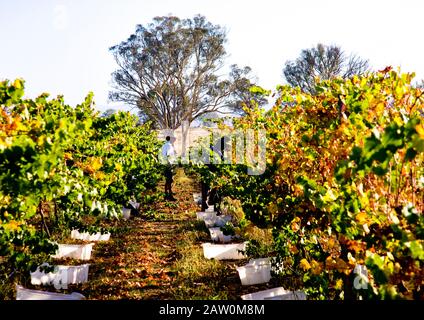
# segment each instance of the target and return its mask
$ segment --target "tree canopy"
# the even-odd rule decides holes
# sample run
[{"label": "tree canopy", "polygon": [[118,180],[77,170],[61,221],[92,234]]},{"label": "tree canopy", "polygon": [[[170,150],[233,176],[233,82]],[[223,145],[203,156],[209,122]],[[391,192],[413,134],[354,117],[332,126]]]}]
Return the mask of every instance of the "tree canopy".
[{"label": "tree canopy", "polygon": [[185,122],[190,123],[194,120],[208,113],[217,112],[222,114],[242,111],[242,102],[250,101],[249,97],[255,99],[254,95],[249,93],[249,87],[253,84],[249,75],[251,71],[249,67],[242,68],[232,65],[230,73],[226,78],[217,73],[224,67],[226,54],[224,45],[226,41],[226,33],[224,29],[207,21],[203,16],[198,15],[191,19],[183,19],[173,16],[155,17],[153,22],[145,26],[138,25],[135,32],[126,40],[117,45],[110,48],[118,65],[118,69],[112,74],[113,80],[113,89],[108,96],[113,101],[119,101],[138,107],[142,120],[150,120],[160,129],[175,129]]},{"label": "tree canopy", "polygon": [[365,60],[354,54],[347,55],[339,46],[331,45],[327,46],[320,43],[315,47],[302,50],[300,56],[294,61],[287,61],[283,69],[284,76],[289,84],[293,86],[299,86],[304,92],[311,93],[315,93],[315,78],[318,77],[323,80],[328,80],[339,76],[344,79],[349,78],[356,74],[360,75],[369,70],[369,65],[368,60]]}]

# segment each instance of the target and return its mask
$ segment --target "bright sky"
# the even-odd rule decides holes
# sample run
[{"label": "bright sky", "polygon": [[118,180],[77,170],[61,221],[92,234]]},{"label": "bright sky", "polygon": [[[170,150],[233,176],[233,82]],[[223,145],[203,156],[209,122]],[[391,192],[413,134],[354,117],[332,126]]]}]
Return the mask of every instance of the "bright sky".
[{"label": "bright sky", "polygon": [[422,42],[422,17],[424,6],[423,0],[358,0],[354,1],[334,0],[177,0],[106,0],[0,0],[0,79],[25,78],[27,97],[34,97],[43,92],[48,92],[54,95],[63,94],[67,103],[74,105],[80,102],[89,91],[93,91],[98,109],[104,110],[110,107],[119,108],[119,104],[108,102],[107,96],[110,89],[111,74],[115,68],[115,62],[108,48],[125,40],[135,31],[135,25],[151,23],[153,17],[171,14],[184,18],[190,18],[197,14],[202,14],[211,22],[225,27],[228,32],[227,52],[229,64],[236,63],[241,66],[249,65],[258,79],[260,85],[268,89],[274,89],[277,84],[283,83],[282,70],[285,61],[295,59],[302,49],[309,48],[319,43],[340,45],[347,53],[353,52],[369,60],[373,69],[381,69],[388,65],[400,66],[404,72],[416,71],[418,80],[424,78],[424,46]]}]

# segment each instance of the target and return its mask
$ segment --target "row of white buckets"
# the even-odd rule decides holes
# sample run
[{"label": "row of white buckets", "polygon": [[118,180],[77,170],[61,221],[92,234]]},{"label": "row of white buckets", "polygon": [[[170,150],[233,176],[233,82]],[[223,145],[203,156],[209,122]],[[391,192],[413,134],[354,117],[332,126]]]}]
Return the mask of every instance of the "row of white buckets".
[{"label": "row of white buckets", "polygon": [[[35,272],[30,273],[31,279],[31,284],[36,285],[52,285],[57,289],[67,289],[69,284],[80,284],[88,281],[89,264],[85,264],[74,266],[63,266],[65,265],[50,266],[44,262]],[[24,286],[16,285],[16,300],[79,300],[86,298],[79,293],[65,294],[24,288]],[[74,259],[84,261],[90,260],[93,247],[95,243],[89,243],[85,244],[58,244],[58,249],[52,258],[59,259]],[[98,232],[99,233],[92,234],[74,229],[71,232],[71,239],[81,240],[90,242],[109,241],[111,234]],[[123,207],[122,210],[122,217],[126,220],[130,219],[132,209]],[[129,201],[130,205],[136,209],[140,208],[140,204],[134,201]]]},{"label": "row of white buckets", "polygon": [[[202,243],[204,257],[208,259],[225,260],[238,260],[247,258],[244,254],[248,242],[238,243],[229,243],[236,239],[234,236],[224,235],[221,229],[227,222],[231,221],[231,216],[217,216],[213,208],[209,207],[206,211],[196,213],[197,220],[203,220],[209,231],[211,239],[214,243]],[[268,283],[271,279],[272,275],[272,271],[277,273],[281,271],[283,266],[278,264],[270,258],[262,258],[260,259],[252,259],[245,265],[236,268],[242,285],[245,286]],[[281,287],[270,289],[241,296],[242,300],[306,300],[306,294],[302,291],[289,291]]]},{"label": "row of white buckets", "polygon": [[[68,284],[80,284],[88,281],[89,268],[90,264],[84,264],[73,266],[59,265],[51,266],[45,262],[33,272],[30,273],[32,285],[54,286],[57,289],[68,289]],[[27,289],[17,284],[16,289],[16,300],[81,300],[86,298],[81,294],[76,292],[69,294],[59,293],[40,290]],[[67,258],[86,261],[91,259],[92,250],[95,243],[88,243],[86,244],[58,244],[58,248],[55,254],[51,258],[60,259]],[[96,242],[101,241],[108,241],[110,238],[110,233],[101,233],[91,234],[87,232],[81,232],[78,230],[72,230],[71,234],[71,238],[80,240]]]},{"label": "row of white buckets", "polygon": [[239,243],[227,243],[233,241],[234,237],[229,235],[225,235],[221,229],[226,223],[231,221],[231,216],[217,216],[213,207],[209,207],[206,211],[196,213],[197,219],[203,221],[208,229],[213,242],[221,242],[220,244],[216,243],[202,243],[204,257],[208,259],[225,260],[237,260],[246,258],[243,253],[246,249],[247,242]]}]

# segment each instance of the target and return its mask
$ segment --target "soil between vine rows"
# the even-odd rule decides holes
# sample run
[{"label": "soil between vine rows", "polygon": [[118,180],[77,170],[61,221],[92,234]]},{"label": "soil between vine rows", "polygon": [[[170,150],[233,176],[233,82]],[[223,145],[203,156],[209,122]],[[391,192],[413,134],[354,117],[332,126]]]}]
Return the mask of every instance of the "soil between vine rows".
[{"label": "soil between vine rows", "polygon": [[[155,212],[151,218],[133,217],[127,221],[123,220],[116,223],[115,227],[116,233],[111,235],[111,241],[96,243],[93,249],[92,259],[86,263],[90,263],[88,282],[80,285],[69,285],[67,290],[62,290],[57,292],[80,292],[89,300],[106,300],[129,299],[158,300],[220,299],[239,300],[241,295],[278,286],[274,280],[267,284],[252,286],[242,286],[235,267],[244,265],[248,260],[228,261],[208,260],[204,258],[201,243],[211,241],[205,225],[196,220],[196,212],[201,210],[194,202],[192,194],[199,191],[196,181],[185,176],[182,170],[179,169],[173,189],[177,201],[173,202],[159,201],[150,208]],[[75,260],[67,264],[75,264]],[[54,291],[53,287],[48,289]]]}]

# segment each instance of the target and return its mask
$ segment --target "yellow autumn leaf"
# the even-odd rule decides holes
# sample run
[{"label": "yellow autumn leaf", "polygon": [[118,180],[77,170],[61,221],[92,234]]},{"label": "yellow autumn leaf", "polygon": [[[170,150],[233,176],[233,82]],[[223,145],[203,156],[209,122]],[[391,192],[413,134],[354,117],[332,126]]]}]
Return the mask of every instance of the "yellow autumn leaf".
[{"label": "yellow autumn leaf", "polygon": [[311,267],[311,266],[307,260],[306,259],[302,259],[300,262],[300,267],[305,271],[309,270]]},{"label": "yellow autumn leaf", "polygon": [[420,137],[420,138],[424,140],[424,126],[423,128],[422,124],[417,124],[415,128]]},{"label": "yellow autumn leaf", "polygon": [[67,152],[65,152],[64,155],[64,159],[67,160],[73,160],[73,157],[71,153]]},{"label": "yellow autumn leaf", "polygon": [[395,118],[394,116],[394,121],[398,126],[402,126],[403,125],[403,121],[401,117],[400,116],[396,116]]},{"label": "yellow autumn leaf", "polygon": [[296,196],[300,196],[303,192],[303,187],[297,184],[296,183],[293,187],[293,194]]},{"label": "yellow autumn leaf", "polygon": [[385,108],[385,104],[382,102],[381,102],[377,104],[376,109],[377,114],[382,114]]},{"label": "yellow autumn leaf", "polygon": [[296,100],[297,104],[301,104],[303,100],[303,98],[299,93],[296,97]]},{"label": "yellow autumn leaf", "polygon": [[330,249],[334,248],[336,244],[336,240],[332,237],[330,238],[329,238],[327,243],[328,249]]},{"label": "yellow autumn leaf", "polygon": [[298,217],[295,217],[292,221],[297,223],[301,221],[302,220]]},{"label": "yellow autumn leaf", "polygon": [[292,221],[291,226],[292,231],[295,232],[299,231],[300,229],[300,227],[298,223],[294,221]]},{"label": "yellow autumn leaf", "polygon": [[[11,203],[12,199],[9,195],[5,195],[0,198],[0,203],[5,205],[9,205]],[[9,214],[8,213],[6,210],[4,213],[5,216]]]},{"label": "yellow autumn leaf", "polygon": [[95,171],[99,170],[102,166],[102,158],[98,157],[93,157],[91,160],[91,166]]},{"label": "yellow autumn leaf", "polygon": [[356,220],[361,224],[363,224],[367,222],[368,217],[366,213],[367,212],[362,211],[360,212],[356,215]]},{"label": "yellow autumn leaf", "polygon": [[40,135],[42,136],[39,136],[37,140],[37,145],[39,146],[43,146],[41,145],[45,144],[46,140],[46,136],[44,135]]},{"label": "yellow autumn leaf", "polygon": [[0,137],[0,151],[4,150],[8,147],[3,138],[4,137]]},{"label": "yellow autumn leaf", "polygon": [[332,257],[330,256],[326,258],[325,264],[327,269],[333,269],[335,267],[336,263],[335,259]]},{"label": "yellow autumn leaf", "polygon": [[321,274],[322,270],[322,264],[314,260],[312,260],[311,265],[311,270],[312,274],[317,275]]},{"label": "yellow autumn leaf", "polygon": [[295,245],[291,245],[290,243],[289,247],[289,251],[294,254],[297,254],[299,251]]},{"label": "yellow autumn leaf", "polygon": [[337,290],[341,290],[343,287],[343,283],[342,279],[338,279],[336,282],[335,287],[333,287]]},{"label": "yellow autumn leaf", "polygon": [[338,272],[342,272],[346,274],[348,274],[349,273],[351,268],[350,267],[343,259],[339,258],[333,259],[335,258],[329,257],[326,260],[326,269],[329,270],[337,270]]},{"label": "yellow autumn leaf", "polygon": [[12,220],[8,222],[9,223],[4,224],[3,228],[10,231],[16,231],[20,230],[20,223],[15,220]]},{"label": "yellow autumn leaf", "polygon": [[100,180],[104,180],[106,175],[105,174],[104,172],[100,171],[96,172],[94,175],[95,179]]},{"label": "yellow autumn leaf", "polygon": [[23,83],[21,79],[16,79],[13,84],[13,85],[16,89],[20,89],[23,88]]}]

